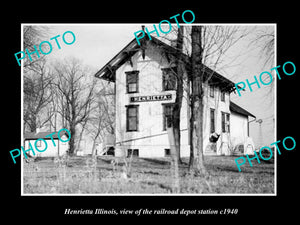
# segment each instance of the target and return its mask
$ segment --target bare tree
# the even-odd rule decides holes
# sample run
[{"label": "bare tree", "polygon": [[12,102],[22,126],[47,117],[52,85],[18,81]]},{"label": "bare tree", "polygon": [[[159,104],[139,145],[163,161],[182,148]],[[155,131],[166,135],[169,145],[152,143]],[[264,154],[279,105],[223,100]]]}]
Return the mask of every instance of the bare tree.
[{"label": "bare tree", "polygon": [[192,157],[190,157],[190,168],[194,169],[195,166],[200,173],[206,173],[204,163],[202,143],[203,145],[203,85],[203,76],[201,71],[203,67],[202,64],[203,51],[202,46],[202,26],[192,26],[192,31],[191,36],[192,42],[191,65],[191,72],[190,76],[191,88],[191,92],[190,101],[191,105],[190,126],[190,130],[191,134],[190,138],[193,140],[192,145]]},{"label": "bare tree", "polygon": [[[55,115],[55,108],[48,106],[52,101],[51,87],[52,79],[49,67],[47,63],[46,58],[41,55],[38,59],[31,61],[25,56],[24,63],[24,81],[23,88],[24,98],[23,96],[24,110],[23,114],[24,122],[24,130],[28,130],[34,133],[38,127],[42,127],[49,122],[51,122],[53,115]],[[49,30],[49,28],[45,26],[29,26],[25,25],[23,28],[23,51],[25,52],[26,48],[30,52],[35,51],[35,46],[37,49],[41,41],[45,38],[46,34]]]},{"label": "bare tree", "polygon": [[24,99],[23,97],[24,105],[24,110],[23,115],[24,121],[24,125],[25,131],[28,127],[31,132],[35,132],[38,127],[41,127],[49,121],[53,115],[53,111],[47,109],[47,113],[42,111],[47,108],[48,103],[50,103],[52,96],[50,92],[50,88],[52,80],[49,70],[46,65],[46,60],[41,60],[36,63],[34,67],[29,67],[27,71],[24,74]]},{"label": "bare tree", "polygon": [[180,121],[183,93],[184,87],[183,89],[184,75],[184,64],[182,51],[183,47],[183,27],[180,27],[177,32],[176,47],[175,59],[176,71],[172,70],[173,74],[176,78],[176,94],[175,101],[172,108],[172,117],[167,119],[167,127],[168,137],[170,145],[172,161],[171,162],[171,173],[174,179],[173,190],[174,193],[180,192],[179,169],[179,164],[181,163],[180,154],[181,138],[180,131],[181,133],[180,126]]},{"label": "bare tree", "polygon": [[180,163],[181,163],[180,154],[180,145],[181,147],[180,138],[181,140],[180,131],[180,116],[181,112],[182,102],[184,87],[183,88],[184,82],[184,72],[186,71],[182,51],[183,53],[183,27],[179,27],[177,34],[176,51],[177,49],[176,66],[177,81],[176,96],[175,101],[173,109],[173,126],[174,132],[175,146],[177,154],[177,156],[176,160]]},{"label": "bare tree", "polygon": [[[275,60],[275,36],[274,27],[272,26],[270,27],[262,26],[254,32],[254,36],[248,46],[252,49],[259,48],[259,56],[260,58],[263,62],[263,67],[267,66],[267,67],[271,68],[274,66]],[[264,101],[270,106],[272,106],[274,101],[274,86],[275,82],[272,82],[271,84],[267,86],[268,90],[267,95],[264,96]],[[262,81],[265,83],[266,79]]]},{"label": "bare tree", "polygon": [[57,89],[57,93],[62,106],[59,112],[63,120],[63,124],[67,125],[72,137],[69,143],[69,154],[74,156],[75,152],[75,141],[77,132],[76,129],[79,124],[84,124],[89,117],[93,100],[93,92],[95,84],[95,80],[88,81],[89,74],[88,73],[88,69],[82,66],[78,60],[74,59],[70,59],[61,64],[57,62],[54,66],[54,70],[55,76],[54,84]]},{"label": "bare tree", "polygon": [[114,123],[115,113],[114,106],[115,108],[114,101],[114,93],[113,89],[105,84],[100,80],[99,82],[101,86],[98,88],[100,89],[95,95],[97,100],[95,102],[88,126],[88,131],[92,136],[93,140],[92,153],[93,156],[95,153],[95,148],[97,140],[104,142],[107,134],[114,134]]},{"label": "bare tree", "polygon": [[[204,109],[203,102],[204,92],[203,87],[208,85],[216,70],[220,70],[222,68],[230,66],[239,55],[237,54],[230,62],[226,57],[226,53],[235,45],[250,33],[250,29],[241,29],[241,27],[233,26],[193,26],[191,32],[191,73],[190,77],[191,87],[191,103],[190,108],[191,106],[190,128],[192,133],[191,136],[193,142],[191,142],[191,148],[190,169],[193,169],[204,175],[207,173],[204,165],[203,144],[203,127]],[[228,87],[222,87],[223,91]]]},{"label": "bare tree", "polygon": [[[204,108],[203,103],[204,91],[204,87],[208,85],[216,70],[220,71],[225,68],[235,66],[235,61],[241,55],[237,54],[229,60],[226,53],[235,45],[249,34],[252,29],[244,28],[236,26],[184,26],[183,46],[178,45],[181,42],[177,40],[177,49],[185,55],[181,54],[176,56],[177,60],[177,67],[180,64],[181,71],[189,76],[185,77],[176,71],[177,83],[176,98],[173,111],[174,119],[177,118],[180,112],[177,107],[181,107],[177,100],[184,98],[181,88],[183,87],[187,94],[187,102],[190,109],[189,127],[190,153],[190,160],[189,165],[190,171],[197,171],[201,174],[205,174],[206,170],[204,165],[203,146],[203,128]],[[181,148],[176,145],[180,145],[180,135],[176,135],[175,138],[176,148],[178,152]],[[178,38],[180,38],[180,29],[174,30],[174,31]],[[180,118],[172,125],[179,124]],[[170,41],[170,38],[166,38],[162,38]],[[228,87],[221,87],[225,89]]]},{"label": "bare tree", "polygon": [[272,66],[274,62],[275,50],[275,37],[274,28],[273,26],[269,27],[263,26],[261,28],[257,29],[252,40],[249,44],[249,46],[257,47],[260,48],[260,57],[263,61],[265,66],[267,65]]},{"label": "bare tree", "polygon": [[[47,33],[49,33],[49,27],[47,26],[36,26],[31,25],[27,26],[23,26],[23,51],[25,52],[26,48],[30,53],[35,51],[34,45],[35,47],[36,45],[36,49],[38,49],[40,42],[45,38]],[[39,61],[45,58],[43,54],[39,54],[40,57],[38,57],[35,52],[34,54],[36,55],[37,59],[31,61],[28,57],[24,57],[24,70],[30,69],[34,68]]]}]

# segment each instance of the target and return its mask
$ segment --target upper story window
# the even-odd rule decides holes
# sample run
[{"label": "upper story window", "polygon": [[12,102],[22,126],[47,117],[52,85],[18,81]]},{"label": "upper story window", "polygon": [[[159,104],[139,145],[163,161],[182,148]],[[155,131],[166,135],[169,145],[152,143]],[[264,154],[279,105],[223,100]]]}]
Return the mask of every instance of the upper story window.
[{"label": "upper story window", "polygon": [[214,93],[215,87],[213,85],[209,85],[209,93],[210,97],[214,98],[212,97],[214,97]]},{"label": "upper story window", "polygon": [[221,94],[221,101],[225,102],[225,96],[226,92],[222,91]]},{"label": "upper story window", "polygon": [[127,93],[137,93],[138,91],[138,82],[139,78],[138,80],[139,71],[129,71],[124,73],[126,73],[126,83]]},{"label": "upper story window", "polygon": [[174,67],[172,68],[163,68],[162,71],[162,89],[163,91],[172,90],[176,90],[177,82],[176,72],[176,68]]}]

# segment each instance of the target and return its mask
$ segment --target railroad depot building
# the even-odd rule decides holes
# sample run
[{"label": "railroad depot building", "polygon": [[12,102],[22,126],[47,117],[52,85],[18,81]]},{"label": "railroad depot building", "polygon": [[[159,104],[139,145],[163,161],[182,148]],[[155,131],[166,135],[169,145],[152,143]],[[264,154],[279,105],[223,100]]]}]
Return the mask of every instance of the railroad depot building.
[{"label": "railroad depot building", "polygon": [[[172,105],[175,101],[176,80],[172,74],[176,67],[175,63],[175,56],[176,49],[152,36],[152,40],[146,40],[140,47],[135,38],[116,55],[102,68],[94,76],[114,83],[115,91],[115,156],[128,156],[132,154],[141,157],[165,157],[170,155],[170,148],[166,126],[166,122],[168,117],[172,116]],[[204,95],[203,103],[204,109],[203,133],[204,142],[203,144],[204,154],[209,155],[231,155],[234,149],[236,154],[251,154],[255,148],[252,140],[249,136],[249,118],[256,117],[236,104],[230,101],[230,95],[234,92],[235,88],[234,83],[221,75],[205,66],[207,73],[213,73],[213,75],[207,84],[203,83]],[[180,126],[181,132],[181,157],[189,157],[190,153],[188,124],[189,118],[189,109],[185,90],[182,102]],[[211,142],[210,137],[214,132],[220,135],[216,142]]]}]

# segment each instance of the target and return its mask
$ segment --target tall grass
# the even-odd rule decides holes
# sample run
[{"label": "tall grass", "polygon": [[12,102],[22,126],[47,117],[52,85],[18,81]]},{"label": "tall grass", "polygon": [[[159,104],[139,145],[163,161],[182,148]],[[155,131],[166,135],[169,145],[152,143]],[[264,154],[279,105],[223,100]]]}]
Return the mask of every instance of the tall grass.
[{"label": "tall grass", "polygon": [[[100,158],[92,157],[64,157],[52,159],[45,159],[33,161],[25,164],[23,170],[24,176],[24,194],[31,193],[56,194],[141,194],[145,193],[150,194],[172,193],[174,183],[170,171],[170,163],[169,159],[147,159],[133,158],[125,160],[121,158],[117,158],[105,156]],[[187,162],[180,166],[180,189],[177,193],[188,194],[248,193],[273,193],[274,187],[274,168],[273,164],[258,164],[250,168],[245,168],[245,172],[238,172],[232,157],[206,157],[207,169],[210,175],[205,177],[198,176],[194,176],[188,173]]]}]

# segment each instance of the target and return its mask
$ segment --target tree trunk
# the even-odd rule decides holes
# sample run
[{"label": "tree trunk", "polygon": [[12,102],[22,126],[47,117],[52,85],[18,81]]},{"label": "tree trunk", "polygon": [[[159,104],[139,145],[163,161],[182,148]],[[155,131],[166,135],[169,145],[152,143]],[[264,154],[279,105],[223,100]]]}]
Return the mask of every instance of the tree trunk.
[{"label": "tree trunk", "polygon": [[75,152],[75,134],[76,132],[75,125],[71,124],[70,127],[71,138],[69,142],[69,156],[73,156]]},{"label": "tree trunk", "polygon": [[36,132],[37,126],[37,121],[36,123],[37,119],[36,113],[32,113],[31,115],[30,126],[30,131],[32,132]]},{"label": "tree trunk", "polygon": [[92,150],[92,156],[95,156],[96,155],[95,151],[96,141],[96,137],[93,141]]},{"label": "tree trunk", "polygon": [[181,144],[180,139],[181,139],[180,130],[180,116],[182,103],[183,93],[183,63],[182,59],[183,39],[183,27],[180,27],[178,30],[177,40],[177,44],[176,48],[178,52],[177,55],[177,59],[176,66],[177,64],[176,73],[177,83],[176,96],[174,105],[173,110],[173,125],[174,141],[177,158],[178,162],[175,164],[181,164],[182,162],[180,156],[180,148]]},{"label": "tree trunk", "polygon": [[[96,141],[100,133],[100,124],[101,122],[98,123],[98,125],[99,123],[97,132],[93,140],[92,152],[92,156],[96,155],[95,152]],[[99,153],[100,152],[96,153],[99,154]],[[100,122],[100,119],[99,120]]]},{"label": "tree trunk", "polygon": [[85,128],[86,124],[87,124],[87,120],[85,120],[82,125],[82,126],[79,136],[77,143],[77,145],[76,149],[79,150],[81,146],[80,146],[82,138]]},{"label": "tree trunk", "polygon": [[196,157],[194,157],[194,165],[197,167],[194,167],[194,172],[200,173],[202,175],[206,175],[206,169],[204,164],[203,145],[203,98],[201,97],[202,98],[197,98],[194,103],[194,119],[195,117],[194,126],[194,139],[193,137],[194,143],[194,153]]},{"label": "tree trunk", "polygon": [[[194,131],[193,127],[194,123],[194,105],[192,96],[190,92],[188,94],[190,110],[190,117],[188,126],[189,130],[189,139],[190,151],[189,168],[190,173],[194,168],[195,164],[194,166],[195,159],[194,148],[193,141]],[[192,81],[192,80],[189,79],[188,84],[188,88],[190,91],[190,85]]]},{"label": "tree trunk", "polygon": [[168,121],[168,125],[167,130],[170,147],[171,153],[171,176],[173,180],[172,188],[172,192],[175,193],[179,193],[180,191],[179,171],[178,156],[175,146],[175,140],[174,129],[172,126],[172,121]]},{"label": "tree trunk", "polygon": [[175,101],[173,109],[173,120],[174,140],[175,148],[177,156],[178,162],[179,163],[181,164],[180,151],[181,142],[180,141],[181,137],[180,130],[180,118],[182,102],[183,92],[183,86],[182,77],[178,79],[177,80],[177,88]]},{"label": "tree trunk", "polygon": [[192,44],[191,67],[192,65],[191,80],[191,109],[190,127],[191,133],[191,151],[193,158],[191,156],[190,163],[190,171],[191,171],[205,175],[206,171],[204,164],[203,149],[203,90],[202,86],[203,80],[203,75],[201,71],[202,65],[202,57],[203,53],[201,39],[201,34],[202,26],[192,26],[192,32],[191,34]]}]

